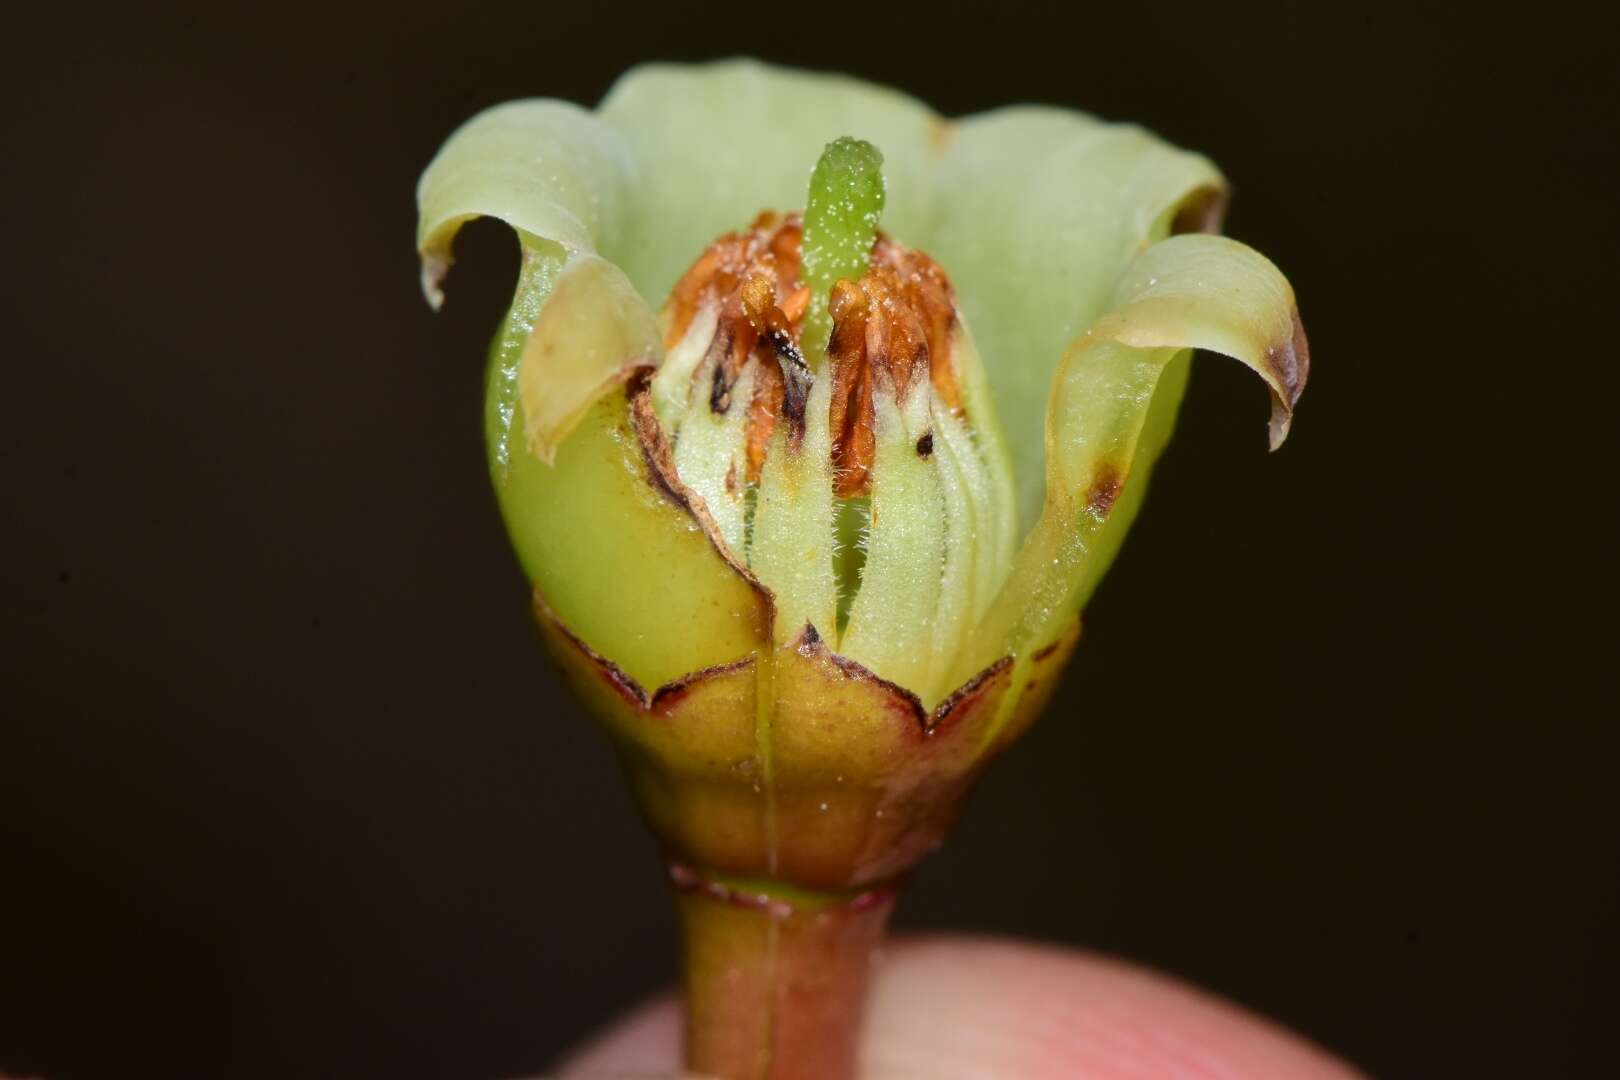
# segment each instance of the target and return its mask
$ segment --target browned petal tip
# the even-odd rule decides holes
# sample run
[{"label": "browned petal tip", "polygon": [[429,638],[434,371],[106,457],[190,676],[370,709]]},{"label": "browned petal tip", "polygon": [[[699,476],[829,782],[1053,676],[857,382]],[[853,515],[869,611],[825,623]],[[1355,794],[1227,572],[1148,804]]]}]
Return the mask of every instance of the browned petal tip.
[{"label": "browned petal tip", "polygon": [[1299,313],[1296,307],[1292,313],[1292,331],[1289,341],[1276,343],[1266,348],[1265,367],[1281,389],[1280,393],[1274,392],[1269,429],[1270,449],[1274,451],[1282,445],[1289,433],[1293,412],[1306,386],[1310,365],[1309,345]]},{"label": "browned petal tip", "polygon": [[1171,234],[1176,235],[1192,233],[1217,233],[1221,230],[1229,201],[1229,192],[1223,185],[1211,184],[1198,188],[1187,195],[1177,207],[1171,223]]}]

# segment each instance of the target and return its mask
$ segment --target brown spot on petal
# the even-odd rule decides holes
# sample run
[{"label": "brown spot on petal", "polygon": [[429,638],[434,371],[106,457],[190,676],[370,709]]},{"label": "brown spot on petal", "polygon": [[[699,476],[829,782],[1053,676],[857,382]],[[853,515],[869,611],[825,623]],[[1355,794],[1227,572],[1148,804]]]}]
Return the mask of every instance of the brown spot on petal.
[{"label": "brown spot on petal", "polygon": [[1098,465],[1090,487],[1084,498],[1084,505],[1086,509],[1100,517],[1107,517],[1123,488],[1127,476],[1117,463],[1106,461]]}]

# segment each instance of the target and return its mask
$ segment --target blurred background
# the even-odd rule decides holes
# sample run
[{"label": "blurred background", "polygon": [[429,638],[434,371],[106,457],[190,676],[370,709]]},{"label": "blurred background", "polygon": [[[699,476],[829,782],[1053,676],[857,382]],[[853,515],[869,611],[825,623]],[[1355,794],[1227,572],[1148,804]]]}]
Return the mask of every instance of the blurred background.
[{"label": "blurred background", "polygon": [[1620,116],[1613,29],[1536,7],[1507,21],[1342,7],[1311,15],[1220,5],[1102,6],[1061,17],[994,8],[669,7],[649,15],[605,4],[455,6],[404,2],[253,11],[40,8],[12,30],[4,114],[3,615],[0,741],[0,1071],[74,1077],[503,1077],[536,1072],[597,1024],[674,979],[673,927],[661,869],[600,739],[542,657],[487,484],[480,437],[482,352],[511,292],[517,246],[496,224],[468,230],[441,315],[422,304],[413,249],[415,179],[447,133],[482,106],[530,94],[594,102],[632,62],[748,54],[889,81],[952,115],[1028,99],[1130,119],[1217,159],[1236,187],[1227,230],[1271,256],[1294,280],[1313,348],[1313,377],[1286,449],[1264,453],[1266,398],[1250,375],[1226,360],[1196,363],[1179,433],[1125,554],[1091,606],[1078,659],[1045,719],[981,782],[954,841],[916,874],[898,923],[1048,939],[1152,964],[1279,1019],[1382,1077],[1598,1075],[1612,1065],[1617,922],[1613,371]]}]

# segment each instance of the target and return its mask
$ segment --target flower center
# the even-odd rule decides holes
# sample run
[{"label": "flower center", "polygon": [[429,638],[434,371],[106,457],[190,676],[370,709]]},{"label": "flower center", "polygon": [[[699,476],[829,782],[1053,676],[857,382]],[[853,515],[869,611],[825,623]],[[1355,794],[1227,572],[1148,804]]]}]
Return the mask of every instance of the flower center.
[{"label": "flower center", "polygon": [[883,189],[877,151],[853,140],[837,140],[817,163],[804,213],[761,212],[749,227],[715,239],[676,283],[660,315],[666,354],[651,383],[652,402],[677,474],[729,555],[772,591],[778,644],[791,644],[809,627],[840,652],[931,703],[940,695],[968,633],[1006,577],[1014,533],[1011,479],[995,438],[988,402],[971,391],[984,382],[948,276],[931,258],[876,230]]},{"label": "flower center", "polygon": [[[802,216],[765,211],[745,231],[728,234],[711,244],[674,287],[663,313],[665,349],[697,359],[690,376],[707,384],[692,391],[706,397],[711,412],[728,415],[745,369],[754,371],[744,424],[748,483],[758,483],[777,420],[785,418],[801,438],[807,400],[814,376],[801,344],[812,291],[801,279],[803,232]],[[909,249],[880,233],[873,245],[865,273],[857,280],[837,279],[827,304],[832,328],[825,354],[832,384],[829,416],[837,495],[844,499],[870,496],[875,447],[874,387],[880,385],[903,404],[918,385],[926,382],[957,417],[963,410],[951,339],[957,323],[953,291],[945,272],[927,255]]]}]

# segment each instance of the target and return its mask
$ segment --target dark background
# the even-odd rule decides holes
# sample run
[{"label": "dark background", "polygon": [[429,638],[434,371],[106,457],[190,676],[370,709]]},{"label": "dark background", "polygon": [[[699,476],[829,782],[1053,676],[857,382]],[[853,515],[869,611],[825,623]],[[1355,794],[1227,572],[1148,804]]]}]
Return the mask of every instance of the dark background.
[{"label": "dark background", "polygon": [[660,869],[601,740],[543,660],[485,479],[480,438],[481,353],[510,292],[516,247],[498,226],[471,228],[441,316],[420,302],[413,251],[414,179],[452,127],[484,105],[527,94],[593,101],[635,60],[753,53],[800,65],[842,68],[905,87],[950,114],[1032,99],[1133,119],[1216,158],[1237,188],[1227,229],[1277,260],[1298,288],[1316,366],[1289,445],[1264,454],[1265,395],[1235,363],[1198,363],[1179,434],[1125,555],[1089,610],[1087,636],[1059,697],[1030,736],[986,776],[953,843],[918,873],[899,922],[1044,938],[1107,951],[1166,969],[1290,1024],[1381,1076],[1583,1076],[1612,1067],[1617,921],[1613,386],[1620,122],[1613,30],[1535,4],[1510,23],[1343,10],[1331,15],[1100,7],[1063,25],[1003,6],[904,13],[823,6],[794,15],[678,4],[653,17],[600,3],[467,10],[444,4],[333,5],[289,16],[44,10],[8,43],[3,180],[4,718],[0,732],[0,1070],[69,1077],[507,1076],[540,1070],[570,1042],[674,976],[672,926]]}]

